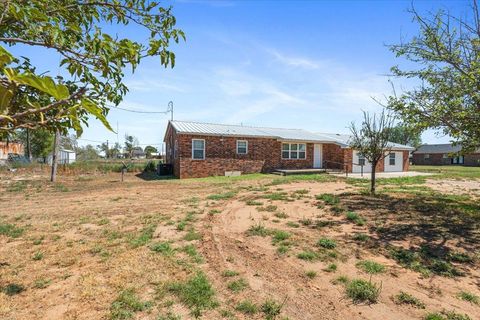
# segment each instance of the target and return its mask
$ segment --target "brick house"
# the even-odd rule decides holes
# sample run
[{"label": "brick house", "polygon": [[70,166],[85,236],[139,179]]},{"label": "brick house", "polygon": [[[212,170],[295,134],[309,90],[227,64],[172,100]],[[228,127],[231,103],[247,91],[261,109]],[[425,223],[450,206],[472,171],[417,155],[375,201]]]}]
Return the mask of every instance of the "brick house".
[{"label": "brick house", "polygon": [[[229,172],[251,173],[270,172],[280,169],[340,169],[352,172],[366,172],[371,171],[371,165],[356,151],[351,149],[348,142],[350,135],[315,133],[300,129],[285,129],[203,123],[180,121],[169,121],[164,139],[166,146],[166,163],[172,164],[174,175],[180,178],[189,178],[224,175]],[[407,171],[409,164],[409,153],[413,148],[397,144],[392,144],[392,151],[376,168],[377,172],[390,171]]]},{"label": "brick house", "polygon": [[476,166],[480,166],[480,148],[475,151],[476,152],[461,154],[461,146],[455,146],[451,144],[432,144],[430,145],[426,144],[421,146],[416,150],[413,153],[412,163],[416,165],[455,165]]}]

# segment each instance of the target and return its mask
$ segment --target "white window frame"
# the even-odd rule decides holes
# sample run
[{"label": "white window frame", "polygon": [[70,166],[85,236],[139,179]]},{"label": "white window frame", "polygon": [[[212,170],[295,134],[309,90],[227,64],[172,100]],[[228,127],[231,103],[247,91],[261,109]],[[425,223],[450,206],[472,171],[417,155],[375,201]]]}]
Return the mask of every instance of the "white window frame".
[{"label": "white window frame", "polygon": [[[205,160],[205,154],[206,144],[205,139],[192,139],[192,160]],[[194,149],[194,141],[202,141],[203,143],[203,157],[201,158],[195,158],[194,155],[194,151],[197,150],[201,150],[199,149]]]},{"label": "white window frame", "polygon": [[[281,159],[284,160],[306,160],[307,158],[307,143],[296,143],[282,142],[281,149]],[[292,158],[291,156],[292,152],[292,145],[297,145],[296,150],[293,150],[293,151],[297,153],[297,158]],[[305,155],[304,158],[300,158],[299,156],[300,152],[304,152]],[[298,151],[300,150],[299,146],[302,145],[304,145],[305,146],[304,151]],[[288,152],[289,156],[286,159],[283,155],[284,152]],[[288,151],[283,149],[284,144],[285,145],[288,145]]]},{"label": "white window frame", "polygon": [[430,159],[430,154],[424,154],[424,160]]},{"label": "white window frame", "polygon": [[365,166],[366,164],[366,159],[364,155],[362,153],[358,152],[357,154],[358,160],[358,165],[361,166]]},{"label": "white window frame", "polygon": [[[391,152],[390,154],[389,152],[389,165],[391,166],[395,166],[396,164],[396,156],[395,152]],[[392,161],[393,159],[393,164],[392,165]],[[393,154],[393,158],[392,157]]]},{"label": "white window frame", "polygon": [[[248,140],[236,140],[236,153],[242,155],[244,155],[248,154]],[[239,142],[245,142],[245,152],[243,153],[244,152],[239,152]]]}]

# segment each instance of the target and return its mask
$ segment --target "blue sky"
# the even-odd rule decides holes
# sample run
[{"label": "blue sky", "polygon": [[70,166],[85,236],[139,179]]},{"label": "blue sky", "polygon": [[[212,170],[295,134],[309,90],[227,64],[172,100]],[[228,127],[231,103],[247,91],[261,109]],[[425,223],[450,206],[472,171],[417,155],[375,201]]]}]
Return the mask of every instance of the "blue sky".
[{"label": "blue sky", "polygon": [[[154,57],[144,61],[134,74],[127,76],[126,82],[130,90],[120,107],[144,111],[164,111],[171,99],[174,103],[174,119],[274,127],[303,128],[314,131],[348,133],[348,123],[361,121],[362,110],[376,111],[380,108],[372,99],[392,92],[387,75],[391,66],[400,63],[384,44],[398,43],[402,37],[409,38],[417,33],[417,28],[407,11],[412,1],[204,1],[184,0],[171,2],[178,26],[186,32],[187,41],[173,47],[177,56],[175,69],[164,69]],[[162,142],[169,115],[155,114],[136,114],[113,109],[108,118],[115,128],[118,122],[120,144],[125,133],[137,136],[141,144],[158,144]],[[436,11],[441,8],[461,13],[467,11],[468,1],[413,1],[414,6],[421,12]],[[95,119],[82,136],[81,144],[92,143],[87,140],[116,142],[117,135],[109,132]],[[436,136],[432,131],[423,135],[424,142],[433,143],[448,142],[448,137]],[[42,54],[34,58],[34,64],[50,66],[56,59]],[[398,89],[412,85],[397,79],[392,79]],[[133,28],[129,33],[138,34]],[[48,70],[58,70],[52,66]]]}]

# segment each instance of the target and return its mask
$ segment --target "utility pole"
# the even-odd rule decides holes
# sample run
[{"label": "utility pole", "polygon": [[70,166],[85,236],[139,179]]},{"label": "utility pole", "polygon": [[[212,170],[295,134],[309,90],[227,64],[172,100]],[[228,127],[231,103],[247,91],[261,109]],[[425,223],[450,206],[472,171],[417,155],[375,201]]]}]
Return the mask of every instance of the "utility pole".
[{"label": "utility pole", "polygon": [[167,112],[170,112],[171,114],[171,121],[173,121],[173,101],[171,101],[168,103],[168,107]]},{"label": "utility pole", "polygon": [[106,152],[105,156],[107,160],[109,156],[109,141],[107,138],[106,145]]},{"label": "utility pole", "polygon": [[56,130],[54,138],[54,142],[52,156],[51,180],[51,182],[55,182],[56,181],[57,167],[57,163],[59,144],[60,137],[58,129]]}]

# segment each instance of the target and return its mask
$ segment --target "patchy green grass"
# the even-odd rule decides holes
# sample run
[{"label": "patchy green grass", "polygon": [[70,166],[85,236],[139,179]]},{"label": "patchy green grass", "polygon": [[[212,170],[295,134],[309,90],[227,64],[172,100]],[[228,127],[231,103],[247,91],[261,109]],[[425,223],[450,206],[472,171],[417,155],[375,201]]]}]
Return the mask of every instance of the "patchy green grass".
[{"label": "patchy green grass", "polygon": [[306,271],[305,274],[306,277],[312,279],[316,277],[317,276],[317,272],[312,270],[308,270],[310,271]]},{"label": "patchy green grass", "polygon": [[272,186],[291,183],[296,182],[324,182],[335,181],[337,178],[331,175],[325,174],[308,174],[304,175],[291,175],[279,177],[275,179],[274,179],[268,184],[266,185],[271,186]]},{"label": "patchy green grass", "polygon": [[303,251],[297,254],[297,258],[302,259],[300,260],[313,261],[317,259],[318,259],[318,255],[316,252],[307,250],[305,251]]},{"label": "patchy green grass", "polygon": [[178,297],[182,303],[189,307],[194,317],[200,317],[205,310],[212,309],[218,306],[218,303],[215,299],[215,292],[207,277],[201,272],[199,272],[184,282],[178,282],[168,285],[168,289]]},{"label": "patchy green grass", "polygon": [[258,207],[256,208],[259,212],[260,211],[275,212],[276,211],[278,207],[275,205],[268,205],[264,207]]},{"label": "patchy green grass", "polygon": [[365,221],[358,213],[350,211],[349,210],[346,214],[346,216],[347,220],[348,220],[355,223],[356,225],[361,226],[365,225]]},{"label": "patchy green grass", "polygon": [[335,205],[339,204],[340,200],[338,196],[332,194],[326,193],[324,194],[317,195],[314,197],[318,200],[322,200],[325,204],[332,205],[332,206]]},{"label": "patchy green grass", "polygon": [[369,240],[370,238],[370,236],[364,233],[355,233],[352,237],[353,240],[356,241],[361,242],[365,242]]},{"label": "patchy green grass", "polygon": [[284,219],[288,218],[288,215],[284,212],[277,212],[273,215],[276,217],[280,219]]},{"label": "patchy green grass", "polygon": [[156,228],[156,225],[152,224],[143,228],[138,235],[130,235],[129,238],[129,244],[134,248],[140,247],[146,245],[153,237],[154,232]]},{"label": "patchy green grass", "polygon": [[165,256],[170,256],[174,255],[175,251],[171,246],[171,244],[167,242],[158,242],[151,245],[150,248],[152,251],[160,253]]},{"label": "patchy green grass", "polygon": [[263,202],[258,201],[250,199],[249,198],[246,202],[246,205],[251,206],[262,206],[263,204]]},{"label": "patchy green grass", "polygon": [[317,246],[324,247],[322,248],[329,249],[334,249],[337,245],[336,241],[332,239],[326,238],[320,238],[317,242]]},{"label": "patchy green grass", "polygon": [[180,249],[188,255],[188,256],[192,258],[194,262],[199,263],[203,263],[204,261],[203,257],[202,256],[197,250],[195,246],[191,244],[189,244],[185,246]]},{"label": "patchy green grass", "polygon": [[268,299],[261,306],[261,310],[264,314],[266,320],[273,320],[281,314],[281,311],[283,307],[283,304],[281,304],[274,300]]},{"label": "patchy green grass", "polygon": [[292,236],[291,235],[289,232],[281,230],[274,230],[272,234],[272,242],[275,244],[288,239]]},{"label": "patchy green grass", "polygon": [[209,195],[207,198],[209,200],[227,200],[233,198],[236,194],[237,193],[233,191],[229,191],[229,192],[222,193]]},{"label": "patchy green grass", "polygon": [[201,240],[202,239],[202,235],[194,230],[195,229],[191,228],[184,237],[183,239],[187,241]]},{"label": "patchy green grass", "polygon": [[246,280],[242,278],[229,282],[227,285],[227,288],[231,290],[233,292],[237,293],[241,291],[242,291],[248,287],[248,284]]},{"label": "patchy green grass", "polygon": [[245,300],[240,302],[236,305],[235,310],[236,310],[246,315],[253,315],[257,313],[258,311],[258,306],[249,300]]},{"label": "patchy green grass", "polygon": [[240,274],[236,271],[232,270],[225,270],[222,272],[222,276],[225,277],[233,277],[238,275]]},{"label": "patchy green grass", "polygon": [[259,223],[255,225],[253,225],[247,230],[247,234],[251,236],[259,236],[263,237],[268,236],[271,232],[266,227]]},{"label": "patchy green grass", "polygon": [[23,234],[24,230],[24,229],[12,224],[0,224],[0,235],[3,235],[12,238],[17,238],[21,236]]},{"label": "patchy green grass", "polygon": [[133,289],[128,289],[121,292],[117,298],[112,304],[110,310],[110,319],[115,320],[120,320],[129,319],[133,318],[136,312],[144,311],[152,306],[151,302],[141,301],[135,293]]},{"label": "patchy green grass", "polygon": [[469,292],[465,291],[460,291],[457,295],[458,298],[462,300],[467,301],[471,303],[476,305],[480,305],[480,298],[479,296]]},{"label": "patchy green grass", "polygon": [[356,267],[369,274],[376,274],[385,272],[385,266],[381,264],[374,261],[368,260],[362,260],[356,263]]},{"label": "patchy green grass", "polygon": [[471,319],[468,315],[464,314],[460,314],[452,310],[453,311],[448,311],[444,310],[444,311],[432,313],[429,313],[422,319],[427,320],[471,320]]},{"label": "patchy green grass", "polygon": [[349,298],[351,298],[354,303],[376,303],[378,299],[381,290],[380,286],[372,283],[372,282],[361,279],[356,279],[349,281],[346,285],[346,293]]},{"label": "patchy green grass", "polygon": [[428,178],[443,179],[447,178],[452,179],[480,179],[480,167],[451,166],[426,166],[412,165],[410,167],[410,171],[417,171],[422,172],[433,173],[436,175],[428,176]]},{"label": "patchy green grass", "polygon": [[459,270],[448,260],[448,256],[446,257],[437,256],[435,252],[427,246],[422,246],[420,250],[411,248],[410,250],[396,247],[391,247],[388,254],[401,265],[406,268],[413,270],[420,273],[424,276],[430,276],[432,273],[440,276],[451,277],[461,276],[465,274]]},{"label": "patchy green grass", "polygon": [[267,193],[262,196],[265,200],[266,199],[274,201],[285,201],[289,199],[288,196],[289,195],[285,192],[273,192],[271,193]]},{"label": "patchy green grass", "polygon": [[400,291],[400,293],[396,295],[395,295],[393,299],[396,304],[403,304],[412,306],[416,308],[425,309],[425,304],[417,298],[412,295],[402,291]]},{"label": "patchy green grass", "polygon": [[335,272],[337,269],[337,265],[334,263],[330,263],[327,267],[323,269],[326,272]]}]

